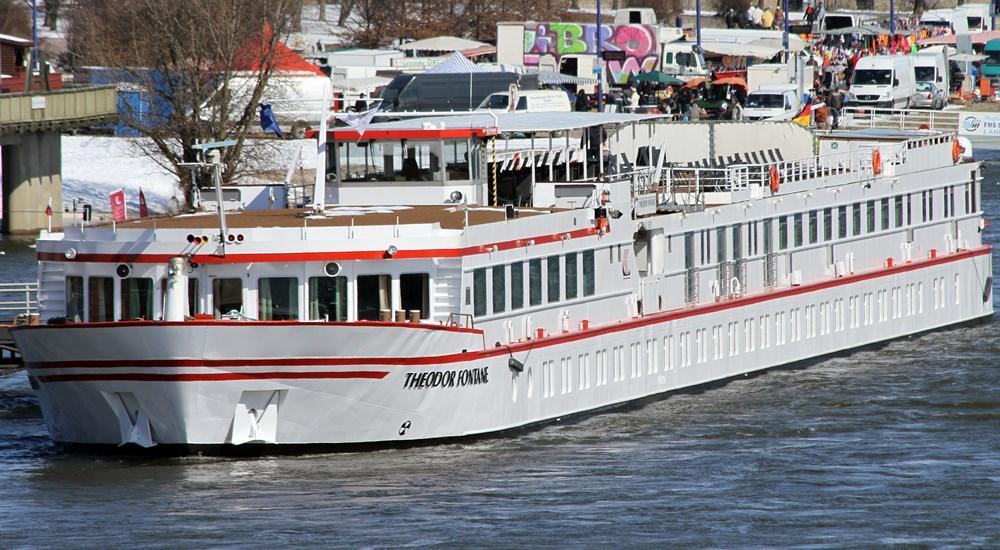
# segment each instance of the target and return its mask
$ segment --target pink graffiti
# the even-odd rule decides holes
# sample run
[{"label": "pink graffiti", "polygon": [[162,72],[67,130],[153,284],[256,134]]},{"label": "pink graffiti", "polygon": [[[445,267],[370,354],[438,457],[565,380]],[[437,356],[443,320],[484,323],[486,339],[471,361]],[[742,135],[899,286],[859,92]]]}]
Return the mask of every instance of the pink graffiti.
[{"label": "pink graffiti", "polygon": [[[527,65],[537,65],[541,56],[551,56],[558,62],[565,55],[595,55],[597,51],[597,25],[557,22],[527,24],[524,29],[524,41],[523,62]],[[601,46],[603,51],[624,51],[627,56],[625,62],[608,62],[609,80],[620,83],[626,82],[629,74],[635,74],[644,69],[651,70],[656,68],[658,56],[656,30],[653,26],[633,25],[602,25],[600,29]]]}]

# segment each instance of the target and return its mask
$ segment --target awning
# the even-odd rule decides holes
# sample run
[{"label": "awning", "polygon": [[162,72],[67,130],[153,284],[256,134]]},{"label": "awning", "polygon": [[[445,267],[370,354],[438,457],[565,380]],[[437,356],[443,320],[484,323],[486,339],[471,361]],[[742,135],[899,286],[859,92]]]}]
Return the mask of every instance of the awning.
[{"label": "awning", "polygon": [[440,36],[411,42],[400,46],[399,50],[410,51],[435,51],[444,52],[457,51],[461,52],[467,50],[488,46],[490,45],[486,43],[450,36]]}]

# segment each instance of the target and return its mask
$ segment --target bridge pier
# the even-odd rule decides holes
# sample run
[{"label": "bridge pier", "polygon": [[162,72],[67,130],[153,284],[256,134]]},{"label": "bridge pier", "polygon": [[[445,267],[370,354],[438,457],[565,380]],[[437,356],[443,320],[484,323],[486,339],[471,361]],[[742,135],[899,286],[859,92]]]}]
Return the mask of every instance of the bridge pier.
[{"label": "bridge pier", "polygon": [[62,227],[63,221],[61,174],[61,136],[58,131],[51,130],[0,136],[0,154],[2,158],[0,169],[2,176],[2,224],[0,232],[11,234],[34,234],[49,226],[45,208],[51,198],[53,214],[51,222],[53,229]]}]

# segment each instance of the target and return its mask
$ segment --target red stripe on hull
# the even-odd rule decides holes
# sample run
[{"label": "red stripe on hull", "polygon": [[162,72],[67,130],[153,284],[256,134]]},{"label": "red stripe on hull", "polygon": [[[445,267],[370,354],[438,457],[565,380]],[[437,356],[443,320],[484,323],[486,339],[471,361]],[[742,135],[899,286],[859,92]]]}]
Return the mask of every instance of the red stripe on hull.
[{"label": "red stripe on hull", "polygon": [[[384,366],[409,366],[438,365],[478,360],[578,341],[623,331],[716,312],[857,283],[990,254],[992,247],[986,246],[981,248],[914,262],[816,283],[695,307],[658,313],[605,326],[482,350],[436,356],[402,357],[382,357],[231,359],[211,360],[207,359],[143,360],[128,361],[108,360],[29,363],[28,369],[69,368],[115,368],[134,367],[151,368],[190,367],[229,368],[271,366],[350,366],[361,365]],[[56,330],[73,325],[56,325],[48,328]],[[32,327],[20,327],[13,330],[23,330]],[[152,327],[157,323],[145,323]]]},{"label": "red stripe on hull", "polygon": [[119,374],[82,374],[44,375],[37,378],[42,382],[111,381],[144,381],[167,382],[215,381],[256,380],[285,379],[376,379],[380,380],[390,373],[382,371],[358,371],[350,372],[272,372],[250,373],[200,373],[166,374],[133,373]]}]

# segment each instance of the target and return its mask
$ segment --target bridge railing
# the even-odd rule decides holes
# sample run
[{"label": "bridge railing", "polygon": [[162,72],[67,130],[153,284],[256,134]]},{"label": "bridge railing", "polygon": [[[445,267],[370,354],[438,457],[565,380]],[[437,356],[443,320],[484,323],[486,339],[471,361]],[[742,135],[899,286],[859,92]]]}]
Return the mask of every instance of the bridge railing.
[{"label": "bridge railing", "polygon": [[0,323],[10,323],[20,318],[27,319],[38,314],[38,283],[0,283]]},{"label": "bridge railing", "polygon": [[95,87],[72,88],[55,91],[0,95],[0,133],[8,132],[33,131],[40,129],[61,128],[88,125],[117,118],[116,89],[112,86],[98,86]]}]

